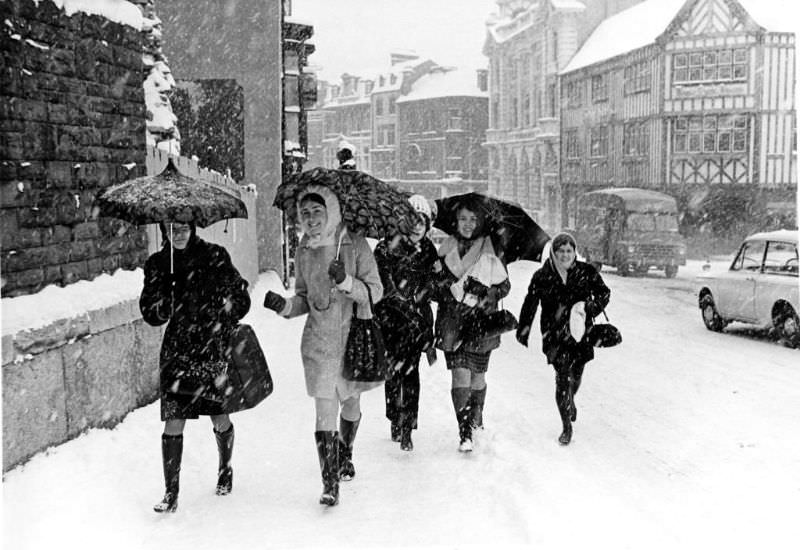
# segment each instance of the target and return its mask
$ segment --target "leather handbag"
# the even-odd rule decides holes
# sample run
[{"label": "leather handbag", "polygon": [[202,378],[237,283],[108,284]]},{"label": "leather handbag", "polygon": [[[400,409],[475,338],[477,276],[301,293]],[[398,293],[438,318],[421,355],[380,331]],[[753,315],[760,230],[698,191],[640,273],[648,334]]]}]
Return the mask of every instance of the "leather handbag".
[{"label": "leather handbag", "polygon": [[362,319],[357,316],[357,304],[353,303],[353,315],[346,343],[344,360],[343,377],[348,380],[369,382],[386,381],[391,375],[391,367],[386,355],[384,340],[380,325],[372,313],[374,309],[370,289],[366,284],[370,308],[370,318]]},{"label": "leather handbag", "polygon": [[586,331],[583,340],[594,347],[612,347],[622,343],[622,335],[618,328],[611,324],[604,309],[602,312],[606,320],[606,323],[594,324]]},{"label": "leather handbag", "polygon": [[507,332],[514,330],[518,327],[518,322],[515,316],[509,311],[504,309],[496,311],[490,313],[486,313],[477,308],[473,308],[469,315],[465,320],[462,332],[462,341],[495,337]]},{"label": "leather handbag", "polygon": [[226,354],[228,360],[227,373],[227,384],[225,388],[222,406],[225,413],[231,413],[252,408],[258,404],[271,394],[274,388],[273,382],[267,362],[256,335],[251,326],[247,324],[238,324],[232,330]]}]

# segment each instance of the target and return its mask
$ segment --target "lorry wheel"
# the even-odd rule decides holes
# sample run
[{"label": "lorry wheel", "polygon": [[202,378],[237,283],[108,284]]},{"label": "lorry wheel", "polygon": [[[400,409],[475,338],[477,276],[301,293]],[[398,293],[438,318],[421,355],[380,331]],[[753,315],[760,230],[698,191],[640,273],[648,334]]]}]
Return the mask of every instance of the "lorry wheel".
[{"label": "lorry wheel", "polygon": [[721,332],[724,327],[724,322],[717,312],[713,298],[710,294],[706,294],[700,301],[700,307],[703,321],[707,329],[716,332]]},{"label": "lorry wheel", "polygon": [[618,274],[623,277],[628,277],[631,273],[631,269],[629,264],[625,263],[620,263],[617,267]]},{"label": "lorry wheel", "polygon": [[784,305],[784,307],[777,311],[773,317],[773,324],[777,331],[780,337],[792,346],[796,348],[800,347],[800,321],[796,312],[788,305]]},{"label": "lorry wheel", "polygon": [[648,273],[649,267],[647,266],[637,266],[635,270],[636,275],[640,276],[644,276]]},{"label": "lorry wheel", "polygon": [[674,278],[677,274],[678,270],[678,266],[666,266],[665,269],[665,274],[667,278]]}]

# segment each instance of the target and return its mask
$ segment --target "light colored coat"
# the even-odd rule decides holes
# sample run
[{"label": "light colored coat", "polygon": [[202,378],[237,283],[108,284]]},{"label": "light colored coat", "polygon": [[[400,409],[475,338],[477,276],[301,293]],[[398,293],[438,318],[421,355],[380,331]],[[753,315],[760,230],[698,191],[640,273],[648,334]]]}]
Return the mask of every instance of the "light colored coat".
[{"label": "light colored coat", "polygon": [[[366,390],[379,386],[383,382],[357,382],[345,380],[342,376],[344,353],[353,313],[353,304],[357,303],[357,315],[361,318],[370,318],[367,285],[371,291],[373,304],[382,299],[383,289],[374,256],[365,238],[348,232],[340,222],[338,201],[327,188],[316,188],[312,191],[321,194],[325,199],[328,212],[328,221],[334,230],[335,238],[330,242],[311,247],[307,236],[303,237],[298,246],[295,261],[295,295],[290,300],[290,308],[285,316],[290,318],[308,313],[301,341],[301,353],[304,369],[307,393],[310,397],[346,399]],[[344,282],[337,287],[328,276],[328,266],[336,256],[341,235],[341,245],[339,254],[348,276]],[[342,291],[342,287],[350,287],[350,291]]]}]

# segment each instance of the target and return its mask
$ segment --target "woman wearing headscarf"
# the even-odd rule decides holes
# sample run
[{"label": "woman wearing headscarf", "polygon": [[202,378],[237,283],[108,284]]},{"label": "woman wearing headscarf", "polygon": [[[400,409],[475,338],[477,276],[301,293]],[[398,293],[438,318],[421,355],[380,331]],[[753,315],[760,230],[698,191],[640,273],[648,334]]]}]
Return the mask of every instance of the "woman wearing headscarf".
[{"label": "woman wearing headscarf", "polygon": [[481,337],[478,333],[465,338],[466,324],[476,309],[486,314],[498,311],[498,302],[510,292],[510,283],[505,266],[496,254],[491,238],[487,232],[485,216],[479,205],[466,202],[457,208],[457,231],[443,242],[438,251],[443,267],[437,286],[438,309],[435,327],[436,346],[444,351],[447,368],[451,371],[451,395],[459,430],[459,451],[468,452],[473,450],[473,428],[483,428],[483,411],[487,388],[485,377],[492,350],[500,346],[500,336]]},{"label": "woman wearing headscarf", "polygon": [[[516,339],[527,348],[530,330],[540,303],[542,308],[540,323],[542,338],[542,352],[547,356],[547,362],[553,366],[556,376],[556,401],[563,427],[559,440],[562,445],[568,445],[572,437],[572,424],[576,419],[578,413],[573,399],[580,386],[585,364],[594,357],[593,346],[580,335],[591,325],[594,318],[604,310],[610,300],[610,290],[594,267],[576,259],[576,242],[573,236],[567,233],[560,233],[552,239],[549,257],[532,276],[520,314]],[[571,315],[576,316],[580,324],[575,325],[576,318],[570,319]]]},{"label": "woman wearing headscarf", "polygon": [[[420,341],[408,342],[403,337],[390,340],[399,345],[406,344],[405,349],[393,350],[387,348],[387,354],[393,365],[393,376],[385,382],[386,415],[391,423],[391,436],[393,441],[399,441],[402,450],[413,451],[412,430],[417,428],[420,391],[419,365],[421,354],[431,348],[433,321],[429,283],[436,273],[436,267],[441,270],[435,246],[427,236],[431,226],[432,211],[426,199],[419,195],[413,195],[408,200],[422,219],[408,235],[397,234],[378,243],[374,252],[384,290],[384,300],[394,300],[403,308],[407,308],[415,320],[421,320],[423,325],[414,328],[420,332]],[[401,332],[408,327],[401,326],[402,320],[398,320],[397,332]]]},{"label": "woman wearing headscarf", "polygon": [[222,375],[227,362],[225,355],[232,330],[250,308],[248,284],[233,265],[229,255],[223,247],[205,241],[197,236],[195,224],[173,223],[169,229],[163,224],[164,247],[148,258],[144,270],[144,284],[139,303],[143,319],[150,325],[159,326],[167,322],[160,353],[160,388],[161,420],[165,422],[162,438],[162,458],[166,489],[165,496],[154,508],[156,512],[174,512],[177,508],[183,445],[183,431],[186,420],[210,415],[218,447],[219,463],[216,493],[224,496],[232,491],[233,477],[231,462],[234,437],[234,426],[222,408]]},{"label": "woman wearing headscarf", "polygon": [[295,261],[295,295],[287,299],[271,291],[265,295],[264,306],[287,318],[308,314],[301,342],[301,352],[308,395],[314,398],[316,413],[315,438],[323,483],[320,504],[331,506],[339,502],[339,480],[350,480],[355,474],[352,458],[354,440],[361,419],[360,392],[379,386],[383,382],[359,382],[346,380],[342,375],[345,350],[355,302],[360,319],[368,317],[370,294],[373,303],[381,299],[383,290],[374,257],[365,238],[349,232],[341,221],[340,204],[335,194],[325,186],[311,186],[298,197],[299,219],[303,235],[298,246]]}]

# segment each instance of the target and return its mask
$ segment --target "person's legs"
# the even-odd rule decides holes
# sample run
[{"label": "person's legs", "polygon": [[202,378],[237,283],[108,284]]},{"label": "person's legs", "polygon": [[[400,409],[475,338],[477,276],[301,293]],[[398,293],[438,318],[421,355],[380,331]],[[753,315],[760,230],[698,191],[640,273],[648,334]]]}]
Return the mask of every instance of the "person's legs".
[{"label": "person's legs", "polygon": [[463,452],[468,452],[472,450],[472,434],[469,419],[470,414],[469,399],[471,391],[470,386],[471,374],[469,368],[453,367],[451,370],[452,381],[451,392],[451,396],[459,428],[459,437],[460,441],[459,450]]},{"label": "person's legs", "polygon": [[231,464],[234,441],[234,428],[227,413],[220,415],[211,415],[211,419],[217,445],[219,458],[218,467],[218,478],[216,490],[217,495],[228,495],[232,490],[233,473]]},{"label": "person's legs", "polygon": [[400,427],[398,422],[400,397],[401,397],[402,377],[401,371],[396,371],[390,379],[386,381],[384,386],[385,390],[385,411],[386,417],[391,421],[391,429],[390,433],[393,441],[399,441],[400,437]]},{"label": "person's legs", "polygon": [[339,493],[339,436],[336,426],[339,406],[337,398],[315,398],[315,409],[316,413],[315,428],[315,439],[320,465],[323,488],[319,503],[331,506],[338,503]]},{"label": "person's legs", "polygon": [[413,450],[413,443],[411,438],[412,430],[417,427],[419,405],[420,389],[419,362],[419,355],[414,359],[409,359],[405,364],[401,372],[402,376],[400,402],[401,403],[399,419],[401,438],[400,436],[401,449],[408,451]]},{"label": "person's legs", "polygon": [[355,469],[352,461],[354,440],[361,420],[360,399],[360,393],[342,401],[341,406],[340,426],[339,433],[340,439],[339,448],[340,452],[339,457],[340,478],[345,481],[351,480],[355,475]]},{"label": "person's legs", "polygon": [[556,372],[556,391],[555,396],[557,405],[562,422],[562,433],[559,438],[559,442],[563,445],[570,444],[572,433],[571,417],[572,411],[572,391],[571,362],[567,360],[559,360],[554,363],[554,367]]},{"label": "person's legs", "polygon": [[586,363],[582,362],[576,362],[572,368],[572,398],[571,421],[576,422],[577,412],[576,406],[574,398],[580,386],[584,369]]},{"label": "person's legs", "polygon": [[478,372],[472,371],[470,386],[471,390],[469,402],[470,404],[470,422],[473,429],[479,428],[483,428],[483,412],[486,394],[487,386],[485,379],[485,372]]},{"label": "person's legs", "polygon": [[179,487],[179,483],[183,446],[183,437],[182,433],[185,425],[185,419],[167,419],[165,424],[161,439],[162,463],[165,482],[165,494],[162,500],[154,506],[154,511],[161,513],[168,512],[173,512],[177,510]]}]

